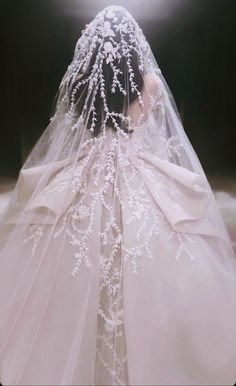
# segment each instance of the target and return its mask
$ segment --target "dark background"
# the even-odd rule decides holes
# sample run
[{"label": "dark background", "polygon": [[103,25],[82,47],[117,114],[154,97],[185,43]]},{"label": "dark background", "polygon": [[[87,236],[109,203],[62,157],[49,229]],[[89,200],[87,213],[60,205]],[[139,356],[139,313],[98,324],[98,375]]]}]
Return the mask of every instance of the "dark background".
[{"label": "dark background", "polygon": [[236,175],[235,126],[235,73],[236,69],[235,48],[236,0],[163,0],[125,1],[33,0],[0,0],[2,21],[0,25],[2,42],[1,51],[1,114],[0,137],[0,176],[16,176],[26,156],[36,141],[48,125],[52,103],[61,79],[72,59],[74,48],[84,26],[106,5],[115,4],[125,5],[139,23],[153,50],[159,65],[172,91],[181,114],[185,129],[208,175],[222,175],[231,177]]}]

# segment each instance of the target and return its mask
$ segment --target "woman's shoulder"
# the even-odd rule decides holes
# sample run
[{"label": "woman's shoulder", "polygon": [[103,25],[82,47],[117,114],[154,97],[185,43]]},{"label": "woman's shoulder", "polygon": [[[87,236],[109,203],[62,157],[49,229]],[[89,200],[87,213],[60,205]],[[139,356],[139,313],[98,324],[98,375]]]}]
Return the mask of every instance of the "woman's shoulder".
[{"label": "woman's shoulder", "polygon": [[159,83],[157,74],[154,72],[150,72],[145,74],[143,79],[144,79],[145,88],[147,92],[151,94],[155,94],[158,91],[159,87]]}]

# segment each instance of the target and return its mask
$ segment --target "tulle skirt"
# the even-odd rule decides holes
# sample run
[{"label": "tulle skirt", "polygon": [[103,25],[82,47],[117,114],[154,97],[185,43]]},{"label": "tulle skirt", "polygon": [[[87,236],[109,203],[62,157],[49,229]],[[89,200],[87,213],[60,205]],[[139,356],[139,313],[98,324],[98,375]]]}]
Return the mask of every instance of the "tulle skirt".
[{"label": "tulle skirt", "polygon": [[[117,185],[108,185],[105,197],[101,195],[109,178],[100,174],[95,185],[91,170],[85,174],[86,187],[72,196],[64,195],[63,201],[69,200],[62,215],[57,222],[43,220],[47,211],[57,210],[56,196],[47,195],[47,205],[40,208],[41,197],[36,197],[31,209],[35,211],[35,220],[26,229],[24,220],[21,224],[6,224],[2,226],[1,238],[3,243],[0,265],[1,312],[0,323],[0,378],[2,385],[233,385],[236,379],[236,263],[231,263],[231,270],[223,263],[219,247],[208,223],[204,221],[204,195],[189,182],[195,176],[186,171],[144,155],[118,167]],[[168,191],[163,191],[166,176],[172,174]],[[179,198],[179,210],[169,192],[174,192]],[[120,200],[114,199],[117,186],[120,193]],[[161,185],[153,189],[153,179]],[[145,173],[141,173],[142,167],[146,167]]]}]

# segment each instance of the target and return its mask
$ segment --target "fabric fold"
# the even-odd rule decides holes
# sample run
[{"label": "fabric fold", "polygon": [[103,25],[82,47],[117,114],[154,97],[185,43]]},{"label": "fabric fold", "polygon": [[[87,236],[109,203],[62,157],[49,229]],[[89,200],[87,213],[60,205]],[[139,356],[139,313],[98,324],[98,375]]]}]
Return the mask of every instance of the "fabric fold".
[{"label": "fabric fold", "polygon": [[[164,214],[167,220],[175,231],[181,232],[202,234],[216,236],[224,239],[224,235],[221,234],[215,224],[213,215],[215,208],[212,208],[212,200],[204,178],[198,174],[187,169],[172,163],[148,152],[138,151],[129,153],[129,155],[125,155],[126,159],[125,167],[130,168],[132,164],[137,170],[140,176],[143,180],[149,192],[158,206]],[[73,202],[81,185],[86,177],[87,170],[94,160],[98,151],[94,151],[91,156],[87,155],[83,157],[85,162],[87,156],[86,168],[81,167],[79,162],[74,163],[72,158],[70,162],[58,161],[51,165],[44,165],[32,168],[22,170],[20,174],[20,183],[18,191],[19,200],[30,198],[23,213],[18,216],[16,212],[7,222],[14,223],[26,223],[32,220],[32,212],[34,212],[34,223],[52,224],[65,213],[68,208]],[[42,191],[34,197],[34,191],[41,178],[48,178],[49,181],[44,191]]]},{"label": "fabric fold", "polygon": [[138,171],[149,192],[160,209],[161,209],[169,223],[175,231],[188,233],[192,233],[215,236],[225,239],[219,231],[211,214],[214,213],[210,204],[209,190],[207,188],[204,178],[199,175],[184,168],[162,159],[149,153],[142,152],[138,152],[129,156],[130,161]]}]

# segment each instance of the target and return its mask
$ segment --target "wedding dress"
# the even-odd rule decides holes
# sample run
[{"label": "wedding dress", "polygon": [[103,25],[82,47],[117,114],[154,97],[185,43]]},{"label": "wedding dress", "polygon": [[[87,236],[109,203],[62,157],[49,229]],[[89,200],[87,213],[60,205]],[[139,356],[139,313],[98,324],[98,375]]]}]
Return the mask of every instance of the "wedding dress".
[{"label": "wedding dress", "polygon": [[9,203],[1,219],[0,292],[0,379],[3,385],[232,385],[236,379],[236,263],[228,236],[209,184],[196,155],[184,131],[174,100],[140,28],[130,14],[123,7],[113,6],[104,9],[86,27],[76,45],[74,57],[61,82],[50,123],[23,166]]}]

